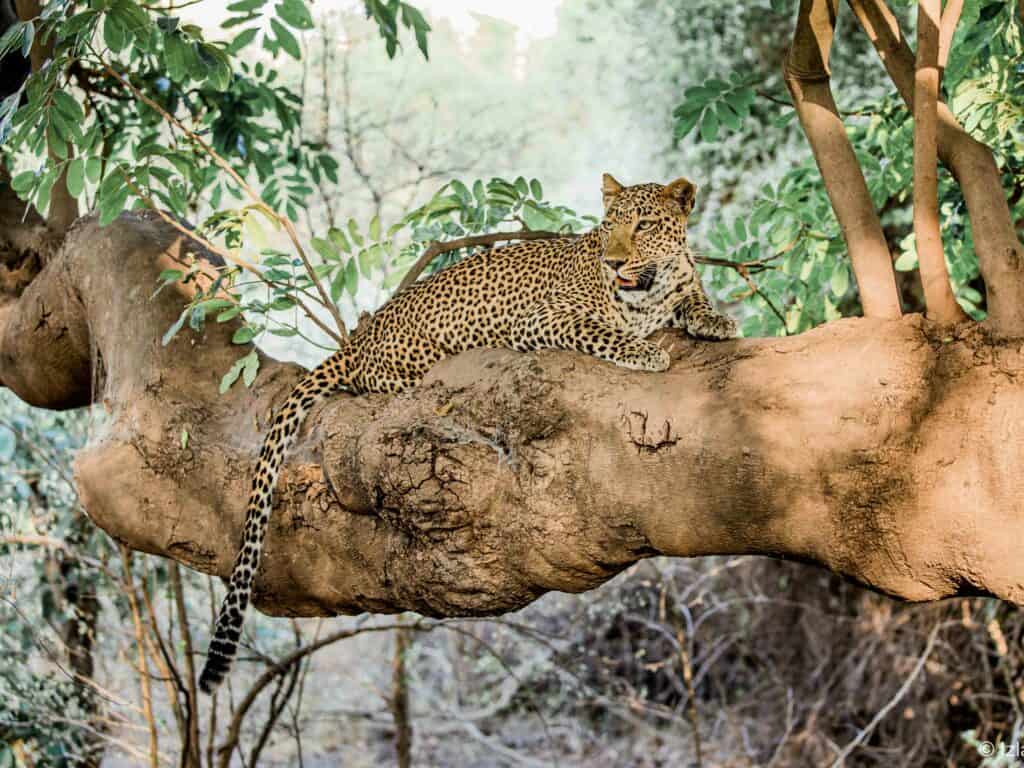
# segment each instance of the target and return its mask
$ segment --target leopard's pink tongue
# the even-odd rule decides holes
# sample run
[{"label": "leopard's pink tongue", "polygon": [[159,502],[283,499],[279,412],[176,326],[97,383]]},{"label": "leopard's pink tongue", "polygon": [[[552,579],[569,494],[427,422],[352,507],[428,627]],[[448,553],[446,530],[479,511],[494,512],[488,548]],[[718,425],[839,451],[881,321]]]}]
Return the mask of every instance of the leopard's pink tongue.
[{"label": "leopard's pink tongue", "polygon": [[619,286],[624,287],[631,287],[636,284],[632,281],[628,281],[616,275],[616,282]]}]

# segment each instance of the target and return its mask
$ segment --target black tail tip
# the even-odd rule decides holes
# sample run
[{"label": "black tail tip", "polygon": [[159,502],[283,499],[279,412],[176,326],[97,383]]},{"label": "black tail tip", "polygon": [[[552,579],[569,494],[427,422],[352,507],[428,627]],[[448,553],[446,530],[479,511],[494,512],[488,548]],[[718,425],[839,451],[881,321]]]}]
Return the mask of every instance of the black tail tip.
[{"label": "black tail tip", "polygon": [[199,685],[202,692],[207,695],[212,695],[224,679],[228,670],[228,666],[214,661],[208,661],[200,676]]}]

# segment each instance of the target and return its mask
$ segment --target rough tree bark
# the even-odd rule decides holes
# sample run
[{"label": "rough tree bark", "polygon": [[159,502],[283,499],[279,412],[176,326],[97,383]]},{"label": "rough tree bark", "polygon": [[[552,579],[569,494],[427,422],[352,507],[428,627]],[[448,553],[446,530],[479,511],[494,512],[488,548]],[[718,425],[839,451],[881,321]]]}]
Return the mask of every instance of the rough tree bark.
[{"label": "rough tree bark", "polygon": [[[549,590],[579,591],[593,588],[640,558],[656,555],[759,554],[813,561],[891,595],[916,601],[960,594],[989,594],[1024,604],[1024,568],[1018,550],[1023,537],[1024,351],[1020,342],[994,339],[982,325],[942,331],[915,315],[900,320],[856,319],[833,323],[797,337],[700,343],[677,338],[677,361],[665,374],[638,374],[573,353],[478,350],[441,363],[419,388],[395,397],[338,395],[313,413],[280,481],[256,596],[257,606],[270,614],[301,615],[412,610],[435,616],[494,614],[519,608]],[[254,386],[217,394],[219,376],[239,355],[230,324],[211,325],[201,334],[181,333],[165,348],[158,339],[180,312],[181,298],[169,289],[150,299],[157,274],[189,251],[179,234],[158,220],[126,215],[104,230],[88,219],[76,224],[53,255],[18,208],[0,206],[0,260],[8,287],[0,301],[0,382],[29,403],[54,409],[101,402],[106,415],[77,461],[76,476],[84,506],[97,524],[126,544],[223,577],[229,571],[241,529],[249,473],[271,411],[300,376],[299,368],[265,358]]]}]

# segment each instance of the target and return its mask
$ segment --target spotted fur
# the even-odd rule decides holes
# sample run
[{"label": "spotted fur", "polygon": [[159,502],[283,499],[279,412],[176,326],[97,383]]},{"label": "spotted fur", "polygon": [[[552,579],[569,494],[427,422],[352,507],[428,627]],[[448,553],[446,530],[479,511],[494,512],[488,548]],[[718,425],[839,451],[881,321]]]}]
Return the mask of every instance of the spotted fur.
[{"label": "spotted fur", "polygon": [[416,385],[434,364],[446,357],[477,347],[506,347],[521,351],[554,348],[580,351],[629,369],[661,372],[669,367],[669,353],[645,339],[657,329],[673,325],[701,338],[724,339],[737,335],[734,322],[714,309],[703,291],[686,238],[686,225],[697,189],[684,178],[667,185],[649,184],[625,187],[606,174],[603,186],[606,215],[599,226],[580,237],[533,241],[480,252],[396,295],[351,337],[346,346],[304,377],[276,415],[256,465],[243,536],[201,678],[201,687],[208,694],[224,679],[235,655],[272,505],[272,495],[283,459],[312,404],[335,391],[393,393]]}]

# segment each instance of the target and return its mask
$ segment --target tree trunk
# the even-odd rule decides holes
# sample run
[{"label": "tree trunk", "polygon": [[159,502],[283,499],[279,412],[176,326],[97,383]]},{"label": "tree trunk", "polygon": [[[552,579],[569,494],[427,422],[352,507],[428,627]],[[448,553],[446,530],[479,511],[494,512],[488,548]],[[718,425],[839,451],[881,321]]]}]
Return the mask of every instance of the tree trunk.
[{"label": "tree trunk", "polygon": [[[915,315],[900,320],[854,319],[832,323],[800,336],[703,343],[676,337],[676,361],[666,374],[633,373],[575,353],[478,350],[440,363],[417,389],[394,397],[339,395],[314,411],[281,476],[256,593],[257,606],[274,615],[412,611],[434,616],[495,614],[520,608],[550,589],[576,592],[593,588],[641,558],[655,555],[758,554],[812,561],[894,596],[914,601],[980,593],[1024,603],[1024,568],[1018,550],[1024,538],[1024,389],[1024,353],[1019,342],[993,339],[983,326],[959,327],[953,336]],[[200,335],[184,330],[165,348],[159,338],[181,312],[181,298],[168,288],[150,300],[157,274],[190,250],[177,233],[153,218],[125,215],[104,230],[88,219],[73,227],[56,255],[33,253],[33,218],[22,224],[18,215],[0,222],[1,253],[11,274],[17,238],[21,262],[46,264],[31,282],[0,296],[0,382],[30,403],[53,409],[101,402],[108,415],[76,462],[76,476],[83,504],[94,522],[135,549],[167,556],[206,572],[227,576],[240,536],[250,472],[272,411],[300,377],[300,368],[263,357],[257,382],[217,396],[219,377],[245,349],[231,345],[232,324],[210,324]]]}]

